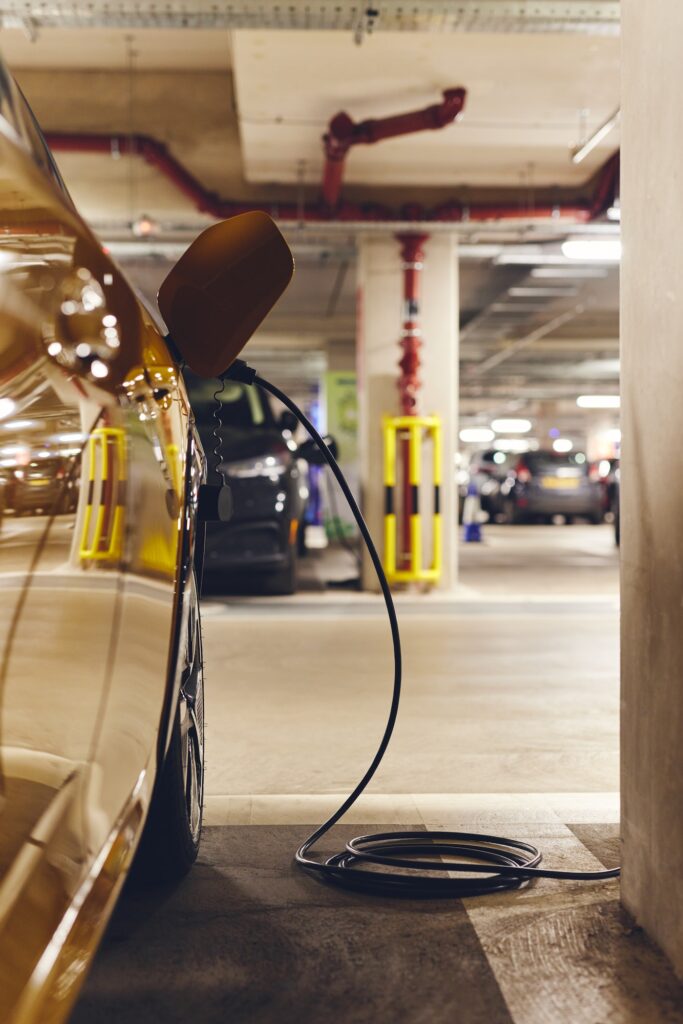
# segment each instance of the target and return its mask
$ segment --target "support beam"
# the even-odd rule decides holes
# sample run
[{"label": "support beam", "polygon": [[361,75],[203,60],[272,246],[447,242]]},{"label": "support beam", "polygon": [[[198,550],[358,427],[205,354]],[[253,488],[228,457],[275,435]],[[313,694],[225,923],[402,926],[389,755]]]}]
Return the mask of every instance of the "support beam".
[{"label": "support beam", "polygon": [[[397,338],[401,335],[404,266],[399,247],[393,235],[364,237],[360,242],[358,273],[358,327],[359,435],[363,510],[374,536],[381,539],[383,532],[384,500],[381,420],[383,415],[396,415],[400,409],[397,385],[399,375]],[[455,451],[457,431],[458,343],[458,286],[457,244],[454,236],[439,235],[430,238],[425,246],[421,279],[420,321],[424,342],[420,350],[420,411],[441,417],[443,425],[443,473],[441,510],[443,522],[443,572],[439,588],[451,590],[456,582],[457,526],[457,496],[455,482]],[[370,564],[366,562],[363,569],[363,584],[366,589],[376,589]],[[425,552],[431,551],[431,538],[425,534]]]},{"label": "support beam", "polygon": [[683,135],[671,127],[678,123],[683,75],[679,44],[683,31],[683,7],[678,0],[662,0],[644,6],[640,0],[623,0],[623,181],[622,346],[622,461],[621,465],[622,581],[622,775],[623,901],[636,920],[669,955],[679,975],[683,975],[683,801],[681,797],[683,758],[683,562],[681,442],[683,435],[683,345],[682,247],[683,201],[679,170],[683,161]]}]

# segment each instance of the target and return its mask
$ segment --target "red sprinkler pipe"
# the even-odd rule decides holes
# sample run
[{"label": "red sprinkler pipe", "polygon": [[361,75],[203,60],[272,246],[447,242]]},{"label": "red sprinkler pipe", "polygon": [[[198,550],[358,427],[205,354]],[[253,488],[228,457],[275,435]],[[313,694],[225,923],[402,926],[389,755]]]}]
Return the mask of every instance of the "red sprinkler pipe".
[{"label": "red sprinkler pipe", "polygon": [[[398,382],[401,415],[416,415],[418,411],[418,393],[421,383],[419,377],[421,338],[421,329],[419,325],[420,305],[420,282],[424,256],[424,246],[430,235],[414,233],[397,234],[396,239],[400,243],[403,274],[403,320],[400,346],[403,352],[399,365],[401,371]],[[401,456],[403,471],[402,540],[399,562],[402,569],[410,568],[412,546],[410,524],[413,499],[413,489],[410,482],[410,441],[404,440],[401,445]]]},{"label": "red sprinkler pipe", "polygon": [[165,145],[152,137],[140,134],[68,133],[46,132],[46,140],[52,151],[103,154],[113,157],[130,154],[140,157],[166,177],[191,202],[195,209],[217,219],[223,219],[255,209],[270,213],[275,219],[292,222],[404,222],[425,221],[458,223],[467,221],[478,222],[516,220],[566,220],[570,222],[586,222],[602,214],[611,204],[616,193],[619,173],[619,152],[615,153],[602,167],[593,199],[588,201],[582,199],[566,204],[531,206],[526,201],[507,205],[476,204],[466,205],[456,201],[443,204],[431,210],[414,204],[397,210],[376,203],[360,204],[342,203],[333,211],[321,202],[301,205],[291,202],[257,203],[225,199],[208,190],[173,156]]},{"label": "red sprinkler pipe", "polygon": [[460,87],[444,90],[442,102],[422,109],[379,119],[370,119],[357,123],[345,112],[340,112],[331,119],[327,133],[322,137],[326,159],[323,172],[322,191],[323,199],[327,207],[334,209],[338,204],[347,153],[352,146],[359,144],[373,144],[388,138],[414,133],[419,131],[440,129],[455,121],[462,111],[466,96],[466,89]]}]

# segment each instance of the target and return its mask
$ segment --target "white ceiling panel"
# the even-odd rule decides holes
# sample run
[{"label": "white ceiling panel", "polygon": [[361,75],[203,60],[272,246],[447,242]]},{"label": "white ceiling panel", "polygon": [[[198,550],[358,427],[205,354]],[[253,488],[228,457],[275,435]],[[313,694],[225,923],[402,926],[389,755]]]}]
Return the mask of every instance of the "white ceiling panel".
[{"label": "white ceiling panel", "polygon": [[582,184],[619,144],[616,130],[578,166],[571,163],[568,151],[615,110],[619,100],[619,39],[568,35],[451,35],[383,33],[358,46],[341,33],[242,31],[233,33],[233,60],[245,175],[250,182],[290,182],[318,180],[323,164],[321,137],[331,116],[345,109],[354,120],[391,115],[438,102],[444,89],[462,85],[469,91],[462,120],[446,128],[353,148],[348,155],[345,179],[348,184],[448,186],[576,186]]}]

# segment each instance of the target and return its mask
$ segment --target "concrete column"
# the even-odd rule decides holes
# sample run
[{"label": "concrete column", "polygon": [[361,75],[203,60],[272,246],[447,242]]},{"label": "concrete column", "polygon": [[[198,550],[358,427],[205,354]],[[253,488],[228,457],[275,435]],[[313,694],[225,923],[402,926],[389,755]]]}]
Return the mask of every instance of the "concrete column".
[{"label": "concrete column", "polygon": [[623,901],[636,920],[660,944],[683,976],[683,506],[683,227],[683,134],[679,129],[683,70],[679,46],[683,33],[683,5],[677,0],[643,4],[641,0],[622,0],[622,146],[621,205],[623,213],[622,330],[622,763]]},{"label": "concrete column", "polygon": [[[393,235],[372,235],[360,241],[358,267],[358,322],[357,345],[359,401],[361,487],[364,513],[381,552],[382,548],[384,499],[381,422],[383,414],[397,415],[399,411],[398,383],[402,316],[402,269],[399,243]],[[426,242],[421,284],[420,320],[422,332],[419,411],[424,414],[436,413],[442,417],[444,432],[442,506],[444,529],[444,573],[438,588],[448,590],[455,586],[457,551],[457,501],[454,466],[457,435],[458,343],[458,271],[456,238],[448,234],[435,234]],[[365,556],[362,582],[366,589],[377,590],[371,565]]]}]

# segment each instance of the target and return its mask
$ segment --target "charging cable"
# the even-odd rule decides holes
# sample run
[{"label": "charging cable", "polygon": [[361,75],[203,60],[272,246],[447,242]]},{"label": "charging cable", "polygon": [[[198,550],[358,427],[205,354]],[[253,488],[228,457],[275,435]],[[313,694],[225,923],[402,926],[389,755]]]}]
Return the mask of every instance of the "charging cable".
[{"label": "charging cable", "polygon": [[343,851],[319,861],[312,854],[313,848],[344,815],[364,791],[377,771],[389,744],[396,722],[401,695],[402,663],[399,627],[390,588],[369,530],[345,478],[334,457],[313,424],[288,396],[241,360],[236,360],[222,378],[258,386],[273,396],[295,415],[319,448],[344,494],[365,543],[382,590],[390,625],[394,660],[393,692],[388,718],[381,741],[369,767],[352,792],[335,812],[305,840],[295,855],[296,864],[328,881],[369,893],[413,897],[464,897],[518,888],[536,878],[588,881],[618,878],[621,868],[593,871],[570,871],[539,868],[543,854],[533,845],[517,840],[475,833],[440,831],[402,831],[371,834],[350,839]]}]

